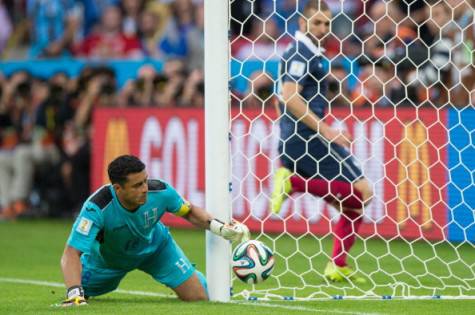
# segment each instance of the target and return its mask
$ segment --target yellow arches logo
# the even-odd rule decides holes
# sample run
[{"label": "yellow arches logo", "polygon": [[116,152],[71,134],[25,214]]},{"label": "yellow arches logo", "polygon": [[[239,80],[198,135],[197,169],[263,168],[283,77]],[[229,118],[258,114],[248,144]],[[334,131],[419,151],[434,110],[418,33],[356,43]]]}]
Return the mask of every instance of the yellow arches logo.
[{"label": "yellow arches logo", "polygon": [[405,125],[402,141],[399,145],[398,156],[398,181],[397,190],[399,199],[397,206],[397,221],[402,229],[408,222],[419,222],[424,230],[430,229],[434,223],[431,214],[432,195],[429,165],[430,167],[429,145],[426,127],[418,122]]},{"label": "yellow arches logo", "polygon": [[107,167],[110,162],[119,155],[128,154],[130,153],[129,143],[128,128],[126,119],[122,118],[112,118],[108,120],[107,125],[105,138],[104,155],[103,173],[102,180],[103,184],[108,183],[109,181],[107,171]]}]

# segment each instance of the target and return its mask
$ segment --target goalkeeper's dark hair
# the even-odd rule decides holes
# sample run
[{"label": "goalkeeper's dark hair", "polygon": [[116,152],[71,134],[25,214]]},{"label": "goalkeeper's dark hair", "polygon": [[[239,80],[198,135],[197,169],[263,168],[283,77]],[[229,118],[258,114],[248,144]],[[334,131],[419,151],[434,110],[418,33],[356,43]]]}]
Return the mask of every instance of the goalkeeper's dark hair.
[{"label": "goalkeeper's dark hair", "polygon": [[121,185],[125,184],[128,175],[134,173],[139,173],[145,169],[145,165],[140,159],[135,156],[131,155],[122,155],[113,160],[108,166],[108,175],[111,182],[113,184],[117,183]]},{"label": "goalkeeper's dark hair", "polygon": [[321,11],[330,11],[330,10],[326,2],[322,0],[309,0],[305,6],[303,11],[304,15],[308,17],[308,14],[310,10]]}]

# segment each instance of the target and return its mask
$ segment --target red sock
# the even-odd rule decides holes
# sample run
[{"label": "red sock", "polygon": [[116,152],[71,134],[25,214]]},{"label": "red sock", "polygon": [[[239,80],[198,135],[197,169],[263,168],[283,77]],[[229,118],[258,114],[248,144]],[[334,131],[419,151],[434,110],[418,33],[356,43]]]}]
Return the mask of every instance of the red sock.
[{"label": "red sock", "polygon": [[[314,195],[322,197],[331,204],[334,201],[341,202],[343,207],[348,208],[358,209],[363,206],[361,193],[353,189],[350,183],[335,180],[333,181],[328,181],[321,179],[305,179],[299,176],[293,176],[290,178],[292,185],[292,190],[296,192],[308,192]],[[362,221],[362,215],[350,210],[343,213],[334,228],[334,245],[332,258],[335,264],[341,267],[346,265],[347,254],[353,245],[356,239],[356,234]]]},{"label": "red sock", "polygon": [[329,181],[324,179],[305,179],[296,175],[290,178],[292,186],[292,190],[296,192],[307,192],[322,198],[329,203],[333,203],[336,202],[341,204],[343,208],[360,209],[364,206],[362,195],[358,190],[354,189],[351,183],[338,180],[333,180]]},{"label": "red sock", "polygon": [[342,267],[347,265],[346,259],[349,251],[353,245],[355,241],[357,232],[362,221],[362,216],[356,212],[352,211],[345,211],[341,216],[334,228],[334,244],[332,258],[336,265]]},{"label": "red sock", "polygon": [[311,189],[312,186],[311,181],[313,180],[306,179],[296,175],[290,177],[291,184],[292,186],[292,190],[296,192],[308,192],[321,197],[325,195],[328,191],[328,185],[319,185],[315,185],[315,189],[321,189],[317,192],[318,191],[312,192]]}]

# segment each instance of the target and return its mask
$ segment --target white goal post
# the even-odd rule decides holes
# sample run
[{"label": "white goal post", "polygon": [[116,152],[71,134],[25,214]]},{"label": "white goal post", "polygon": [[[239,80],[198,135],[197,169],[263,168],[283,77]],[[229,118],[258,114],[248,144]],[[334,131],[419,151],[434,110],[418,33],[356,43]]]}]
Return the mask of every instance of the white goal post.
[{"label": "white goal post", "polygon": [[[228,1],[205,0],[205,144],[205,164],[206,200],[206,206],[217,218],[228,223],[231,218],[230,175],[229,140],[228,134],[229,126],[229,96],[228,83],[229,73],[228,14]],[[226,302],[230,300],[231,271],[229,261],[231,254],[231,245],[221,238],[207,231],[206,236],[206,272],[208,284],[208,291],[210,300],[215,301]]]}]

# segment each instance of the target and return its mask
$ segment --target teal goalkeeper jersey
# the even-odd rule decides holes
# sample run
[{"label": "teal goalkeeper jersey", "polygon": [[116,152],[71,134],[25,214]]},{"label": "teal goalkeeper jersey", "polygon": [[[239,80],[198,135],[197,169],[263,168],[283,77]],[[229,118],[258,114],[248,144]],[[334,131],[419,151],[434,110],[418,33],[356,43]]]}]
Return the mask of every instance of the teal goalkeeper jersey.
[{"label": "teal goalkeeper jersey", "polygon": [[182,217],[189,212],[189,204],[183,200],[173,187],[166,183],[158,180],[148,180],[149,189],[146,203],[133,212],[129,211],[122,207],[111,184],[103,186],[90,196],[84,204],[73,226],[67,244],[81,252],[89,255],[94,259],[99,259],[102,263],[111,268],[130,269],[137,267],[144,258],[151,254],[155,253],[169,236],[168,229],[159,221],[166,211]]}]

